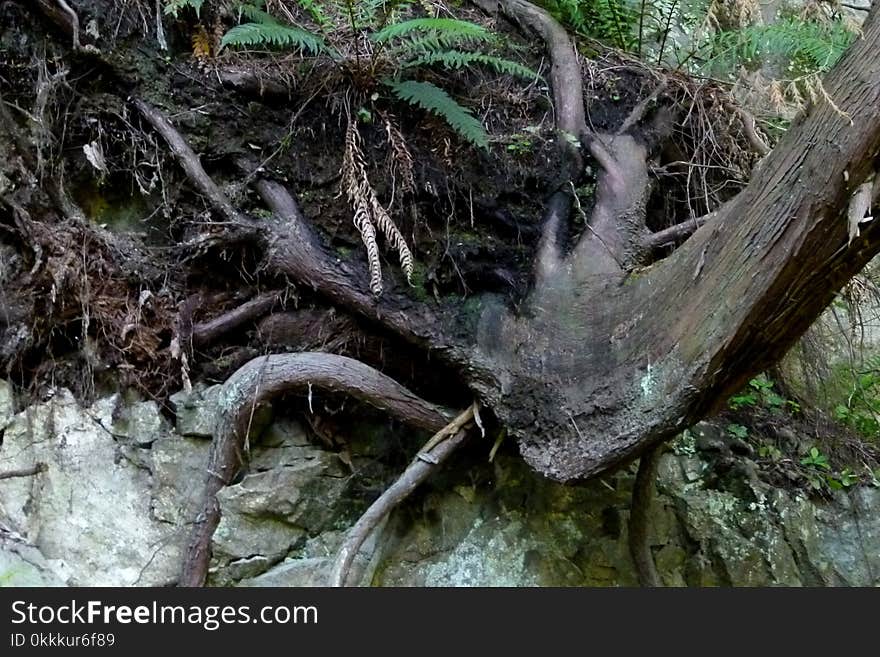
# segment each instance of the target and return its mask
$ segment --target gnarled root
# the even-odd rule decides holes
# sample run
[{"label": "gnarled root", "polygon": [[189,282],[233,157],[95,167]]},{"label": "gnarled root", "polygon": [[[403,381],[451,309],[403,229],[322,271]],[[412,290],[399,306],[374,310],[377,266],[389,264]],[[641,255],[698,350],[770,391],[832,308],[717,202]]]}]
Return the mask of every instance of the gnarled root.
[{"label": "gnarled root", "polygon": [[232,375],[222,386],[214,439],[206,470],[202,500],[193,524],[183,563],[180,586],[203,586],[207,576],[211,539],[221,517],[216,493],[230,483],[243,464],[249,427],[255,407],[282,394],[312,386],[319,389],[345,393],[387,412],[403,422],[422,429],[436,430],[447,424],[447,418],[439,408],[421,399],[393,380],[364,363],[347,357],[323,353],[301,353],[263,356],[250,361]]},{"label": "gnarled root", "polygon": [[416,457],[403,473],[367,510],[353,526],[338,553],[330,577],[330,586],[337,587],[345,586],[351,566],[360,547],[380,522],[397,506],[405,499],[444,461],[463,443],[467,435],[467,427],[474,418],[475,406],[472,405],[433,436],[419,452]]},{"label": "gnarled root", "polygon": [[660,587],[662,584],[657,573],[649,542],[648,528],[651,506],[659,461],[663,448],[661,444],[652,448],[641,456],[632,494],[628,531],[629,547],[639,582],[642,587]]}]

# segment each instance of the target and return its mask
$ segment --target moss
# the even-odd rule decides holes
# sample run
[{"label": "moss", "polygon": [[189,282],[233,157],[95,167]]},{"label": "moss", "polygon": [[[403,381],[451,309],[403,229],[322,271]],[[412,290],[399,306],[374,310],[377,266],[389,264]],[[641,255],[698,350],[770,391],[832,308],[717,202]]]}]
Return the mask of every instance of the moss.
[{"label": "moss", "polygon": [[411,277],[411,285],[406,288],[409,296],[420,302],[428,302],[431,298],[426,286],[427,272],[427,267],[416,260],[413,264],[413,273]]}]

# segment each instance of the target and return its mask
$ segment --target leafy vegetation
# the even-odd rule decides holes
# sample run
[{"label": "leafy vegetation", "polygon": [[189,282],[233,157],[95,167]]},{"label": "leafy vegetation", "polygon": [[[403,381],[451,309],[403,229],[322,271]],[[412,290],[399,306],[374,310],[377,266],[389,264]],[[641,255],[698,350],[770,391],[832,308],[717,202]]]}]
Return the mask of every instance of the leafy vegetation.
[{"label": "leafy vegetation", "polygon": [[314,31],[283,23],[266,11],[262,0],[239,5],[239,13],[245,21],[229,30],[222,39],[221,46],[281,48],[314,54],[322,53],[350,72],[354,85],[366,90],[381,86],[388,92],[389,97],[428,111],[444,120],[462,138],[476,147],[488,148],[488,136],[479,120],[448,93],[432,82],[411,78],[420,71],[438,67],[450,70],[461,70],[479,66],[506,75],[529,79],[537,79],[537,74],[525,65],[489,52],[499,38],[483,26],[459,19],[430,17],[409,17],[410,5],[402,2],[299,2],[300,6],[314,26]]},{"label": "leafy vegetation", "polygon": [[728,399],[728,405],[733,411],[746,407],[759,405],[770,409],[777,410],[785,408],[792,412],[797,412],[801,409],[798,402],[783,397],[774,390],[774,382],[762,374],[750,380],[747,388]]}]

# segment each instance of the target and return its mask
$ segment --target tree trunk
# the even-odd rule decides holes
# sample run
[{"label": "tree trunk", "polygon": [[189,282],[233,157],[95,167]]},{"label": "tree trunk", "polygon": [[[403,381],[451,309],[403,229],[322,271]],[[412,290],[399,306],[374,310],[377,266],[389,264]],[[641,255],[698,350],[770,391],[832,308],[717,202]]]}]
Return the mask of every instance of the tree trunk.
[{"label": "tree trunk", "polygon": [[[515,315],[498,306],[487,307],[480,324],[478,355],[496,375],[491,386],[477,385],[484,404],[492,407],[518,440],[524,458],[538,470],[558,481],[589,477],[636,457],[644,450],[689,425],[708,412],[716,400],[783,355],[829,303],[836,291],[880,250],[880,228],[874,221],[849,245],[846,212],[851,194],[877,167],[880,136],[880,6],[873,7],[862,34],[823,82],[828,98],[810,106],[758,168],[750,184],[668,258],[639,274],[593,275],[588,253],[576,247],[555,273],[534,288],[523,311]],[[626,215],[632,207],[618,208],[618,218]]]}]

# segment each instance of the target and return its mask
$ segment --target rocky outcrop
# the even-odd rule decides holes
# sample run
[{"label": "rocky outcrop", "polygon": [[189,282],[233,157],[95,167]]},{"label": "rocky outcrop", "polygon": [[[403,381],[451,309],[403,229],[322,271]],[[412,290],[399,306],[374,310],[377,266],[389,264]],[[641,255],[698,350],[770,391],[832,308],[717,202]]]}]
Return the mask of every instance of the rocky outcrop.
[{"label": "rocky outcrop", "polygon": [[[175,581],[187,522],[197,501],[210,439],[211,392],[176,397],[178,418],[166,419],[153,402],[127,401],[117,394],[84,408],[64,389],[16,414],[9,386],[0,381],[0,472],[46,463],[48,470],[30,477],[0,480],[0,585],[164,585]],[[354,568],[362,585],[442,586],[617,586],[637,583],[625,542],[632,468],[584,485],[560,485],[538,477],[513,453],[502,451],[489,464],[487,444],[475,440],[467,452],[437,475],[368,540]],[[748,452],[724,431],[703,423],[662,457],[650,532],[655,559],[663,582],[668,586],[880,585],[880,489],[867,486],[837,492],[831,500],[816,500],[765,484]],[[333,558],[346,530],[401,469],[401,450],[414,449],[380,423],[363,423],[339,454],[315,443],[300,423],[280,417],[253,438],[249,471],[221,493],[222,519],[213,543],[212,585],[307,586],[324,584]]]}]

